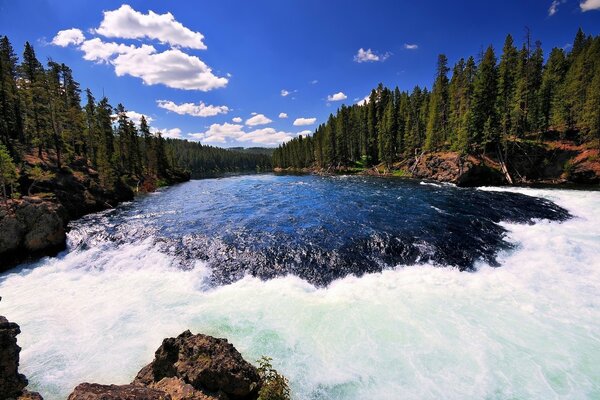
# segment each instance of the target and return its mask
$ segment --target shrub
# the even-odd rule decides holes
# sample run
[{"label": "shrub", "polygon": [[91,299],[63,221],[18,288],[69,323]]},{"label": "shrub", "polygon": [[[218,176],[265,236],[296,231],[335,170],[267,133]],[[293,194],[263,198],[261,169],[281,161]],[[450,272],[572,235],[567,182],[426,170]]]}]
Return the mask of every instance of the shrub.
[{"label": "shrub", "polygon": [[273,368],[271,363],[272,359],[268,357],[264,356],[258,360],[258,371],[263,383],[259,393],[258,400],[290,400],[291,396],[287,378],[280,374]]}]

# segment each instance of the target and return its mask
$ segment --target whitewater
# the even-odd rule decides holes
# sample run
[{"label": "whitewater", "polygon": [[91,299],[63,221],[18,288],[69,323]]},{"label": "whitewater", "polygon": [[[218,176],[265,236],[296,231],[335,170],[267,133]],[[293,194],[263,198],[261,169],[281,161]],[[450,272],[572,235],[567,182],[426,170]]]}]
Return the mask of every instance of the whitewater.
[{"label": "whitewater", "polygon": [[294,399],[589,399],[600,398],[600,191],[517,188],[484,188],[480,191],[510,191],[547,199],[568,210],[574,218],[559,223],[541,219],[532,225],[500,222],[512,247],[497,254],[498,268],[479,260],[473,272],[462,272],[455,268],[441,268],[427,262],[337,279],[326,286],[314,285],[292,274],[264,280],[248,275],[227,285],[213,285],[206,261],[195,260],[189,268],[181,268],[175,257],[150,238],[114,246],[91,246],[19,267],[0,277],[0,314],[21,325],[21,371],[30,379],[30,390],[39,391],[47,400],[65,399],[76,384],[86,381],[121,384],[130,382],[138,370],[152,359],[163,338],[177,335],[185,330],[229,339],[248,361],[270,355],[276,368],[290,379]]}]

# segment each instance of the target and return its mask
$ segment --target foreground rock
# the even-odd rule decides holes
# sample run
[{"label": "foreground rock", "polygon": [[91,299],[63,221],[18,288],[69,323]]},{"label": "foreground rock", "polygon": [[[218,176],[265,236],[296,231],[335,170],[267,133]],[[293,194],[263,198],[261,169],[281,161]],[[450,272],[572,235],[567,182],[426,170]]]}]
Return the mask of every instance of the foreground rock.
[{"label": "foreground rock", "polygon": [[68,400],[151,400],[172,400],[171,396],[162,391],[146,387],[134,385],[105,385],[84,383],[77,386],[69,396]]},{"label": "foreground rock", "polygon": [[17,344],[16,336],[20,333],[20,327],[15,323],[10,322],[4,317],[0,315],[0,399],[7,400],[43,400],[39,394],[34,392],[28,392],[25,388],[28,383],[26,377],[18,372],[20,348]]},{"label": "foreground rock", "polygon": [[255,398],[260,386],[260,378],[256,368],[244,360],[239,352],[225,339],[219,339],[200,334],[194,335],[189,331],[185,331],[176,338],[167,338],[156,352],[154,361],[142,369],[136,377],[133,383],[156,387],[165,378],[179,378],[183,383],[191,385],[194,389],[214,395],[218,394],[221,398],[250,399]]},{"label": "foreground rock", "polygon": [[226,340],[200,334],[194,335],[189,331],[185,331],[176,338],[166,338],[155,354],[155,359],[149,364],[141,369],[131,385],[102,385],[85,383],[76,387],[68,400],[140,400],[145,399],[184,400],[256,400],[262,383],[258,370],[242,358],[241,354]]}]

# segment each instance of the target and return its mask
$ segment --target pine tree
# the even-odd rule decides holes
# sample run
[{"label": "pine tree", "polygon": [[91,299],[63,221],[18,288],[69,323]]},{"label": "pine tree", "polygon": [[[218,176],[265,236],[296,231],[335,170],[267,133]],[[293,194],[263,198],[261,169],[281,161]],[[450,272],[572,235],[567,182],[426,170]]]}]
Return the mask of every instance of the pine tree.
[{"label": "pine tree", "polygon": [[516,79],[518,64],[518,52],[514,44],[512,36],[508,35],[505,41],[502,54],[498,68],[498,105],[497,105],[502,135],[505,137],[512,131],[511,122],[511,108],[514,102],[516,86]]},{"label": "pine tree", "polygon": [[20,100],[17,85],[17,58],[8,38],[5,36],[0,39],[0,143],[4,143],[10,151],[12,147],[11,140],[17,140],[24,142]]},{"label": "pine tree", "polygon": [[430,97],[425,147],[428,151],[434,149],[443,145],[447,137],[449,107],[448,80],[447,75],[449,71],[447,64],[447,58],[444,54],[440,54],[438,60],[436,77]]},{"label": "pine tree", "polygon": [[[6,147],[0,142],[0,183],[1,193],[6,205],[8,198],[7,188],[13,189],[15,184],[17,183],[18,176],[16,168],[12,159]],[[11,193],[14,193],[14,190],[11,190]]]},{"label": "pine tree", "polygon": [[475,77],[473,85],[473,92],[468,120],[468,145],[475,146],[484,149],[488,144],[499,143],[499,129],[496,111],[497,91],[497,80],[496,59],[493,48],[489,46],[486,51],[478,68]]}]

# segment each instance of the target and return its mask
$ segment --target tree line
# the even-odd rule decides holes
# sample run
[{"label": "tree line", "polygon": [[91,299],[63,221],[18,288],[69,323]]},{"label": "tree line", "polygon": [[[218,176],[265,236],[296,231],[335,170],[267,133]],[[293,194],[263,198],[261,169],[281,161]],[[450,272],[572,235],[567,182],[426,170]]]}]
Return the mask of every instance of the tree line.
[{"label": "tree line", "polygon": [[111,190],[120,179],[151,180],[157,183],[168,181],[184,168],[194,171],[225,171],[264,168],[270,165],[270,160],[265,161],[263,156],[237,153],[175,139],[164,139],[159,132],[152,130],[143,116],[138,126],[128,116],[122,103],[113,108],[105,95],[98,101],[89,89],[82,91],[71,70],[67,65],[49,60],[45,66],[39,61],[31,44],[26,42],[21,60],[17,57],[8,37],[0,37],[0,185],[4,193],[14,187],[17,181],[16,168],[27,154],[34,154],[40,159],[53,164],[59,170],[76,159],[82,158],[98,171],[101,184]]},{"label": "tree line", "polygon": [[569,51],[554,47],[545,61],[540,41],[533,43],[528,30],[523,45],[517,48],[511,35],[507,36],[499,60],[493,47],[489,46],[478,58],[461,58],[450,70],[447,57],[443,54],[438,56],[435,78],[430,90],[417,86],[410,92],[386,88],[380,83],[363,104],[344,105],[310,136],[300,136],[278,147],[273,155],[273,166],[284,168],[371,166],[383,163],[387,169],[394,163],[425,151],[451,150],[466,154],[477,154],[492,152],[500,157],[506,156],[512,143],[525,138],[541,139],[545,132],[554,131],[562,135],[571,134],[578,140],[600,147],[600,36],[588,36],[579,28]]}]

